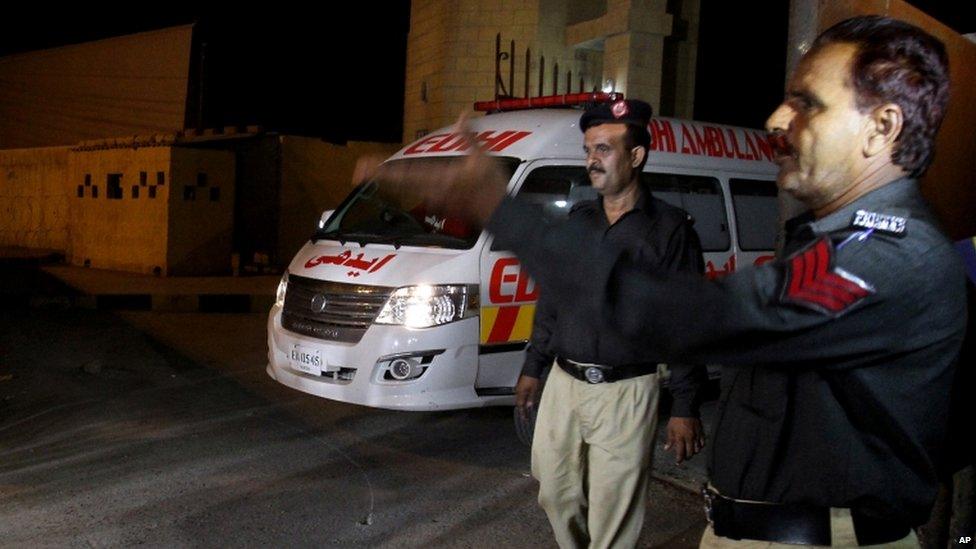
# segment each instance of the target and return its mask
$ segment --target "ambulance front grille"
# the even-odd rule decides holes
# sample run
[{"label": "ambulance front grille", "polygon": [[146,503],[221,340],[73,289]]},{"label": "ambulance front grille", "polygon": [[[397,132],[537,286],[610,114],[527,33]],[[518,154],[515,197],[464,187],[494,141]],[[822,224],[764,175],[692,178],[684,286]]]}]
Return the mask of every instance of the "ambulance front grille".
[{"label": "ambulance front grille", "polygon": [[289,331],[325,340],[347,343],[358,343],[377,316],[394,288],[323,281],[289,274],[288,285],[282,315],[282,326]]}]

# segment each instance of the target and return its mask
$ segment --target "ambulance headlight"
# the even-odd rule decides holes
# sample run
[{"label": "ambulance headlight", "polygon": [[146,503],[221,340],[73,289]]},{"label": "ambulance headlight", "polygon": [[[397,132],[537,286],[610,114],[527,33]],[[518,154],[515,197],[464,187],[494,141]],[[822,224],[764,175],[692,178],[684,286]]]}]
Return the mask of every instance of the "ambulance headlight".
[{"label": "ambulance headlight", "polygon": [[393,292],[376,319],[376,324],[401,325],[411,328],[425,328],[444,324],[478,315],[478,287],[474,285],[419,285],[399,288]]},{"label": "ambulance headlight", "polygon": [[281,279],[277,288],[276,295],[276,300],[275,305],[281,307],[284,305],[287,290],[288,280],[288,272],[286,271],[283,275]]}]

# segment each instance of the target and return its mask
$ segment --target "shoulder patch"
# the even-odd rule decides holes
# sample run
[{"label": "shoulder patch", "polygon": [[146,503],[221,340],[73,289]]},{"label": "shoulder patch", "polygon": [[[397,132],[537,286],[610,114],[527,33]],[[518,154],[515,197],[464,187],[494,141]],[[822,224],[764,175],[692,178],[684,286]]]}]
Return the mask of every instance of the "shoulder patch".
[{"label": "shoulder patch", "polygon": [[907,224],[907,218],[902,216],[873,212],[865,210],[858,210],[854,215],[851,224],[852,227],[867,229],[894,236],[901,237],[906,234]]},{"label": "shoulder patch", "polygon": [[834,265],[834,248],[829,238],[825,236],[797,253],[787,260],[784,280],[780,295],[780,302],[801,306],[825,314],[836,316],[842,314],[866,297],[875,293],[874,288],[866,282]]}]

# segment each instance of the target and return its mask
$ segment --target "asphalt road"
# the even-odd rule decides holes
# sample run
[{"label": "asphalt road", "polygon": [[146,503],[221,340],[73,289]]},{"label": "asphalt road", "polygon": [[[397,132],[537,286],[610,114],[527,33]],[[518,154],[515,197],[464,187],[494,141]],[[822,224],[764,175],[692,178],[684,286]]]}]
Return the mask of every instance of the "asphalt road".
[{"label": "asphalt road", "polygon": [[[0,545],[14,547],[93,547],[141,545],[175,547],[243,546],[518,547],[554,546],[546,518],[535,502],[536,484],[529,474],[529,451],[516,440],[508,407],[431,413],[392,412],[326,401],[278,385],[264,374],[266,344],[263,314],[113,313],[68,307],[59,285],[33,270],[0,266]],[[689,492],[656,480],[649,495],[650,510],[640,543],[646,547],[695,547],[704,525],[698,499]]]}]

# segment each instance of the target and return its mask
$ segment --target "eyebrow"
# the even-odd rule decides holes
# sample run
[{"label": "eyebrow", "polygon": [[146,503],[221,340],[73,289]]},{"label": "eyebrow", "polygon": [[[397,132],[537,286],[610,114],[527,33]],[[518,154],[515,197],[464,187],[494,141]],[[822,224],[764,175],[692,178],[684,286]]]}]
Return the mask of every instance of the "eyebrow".
[{"label": "eyebrow", "polygon": [[802,99],[817,107],[823,107],[823,102],[814,94],[804,90],[788,90],[786,94],[787,99]]}]

